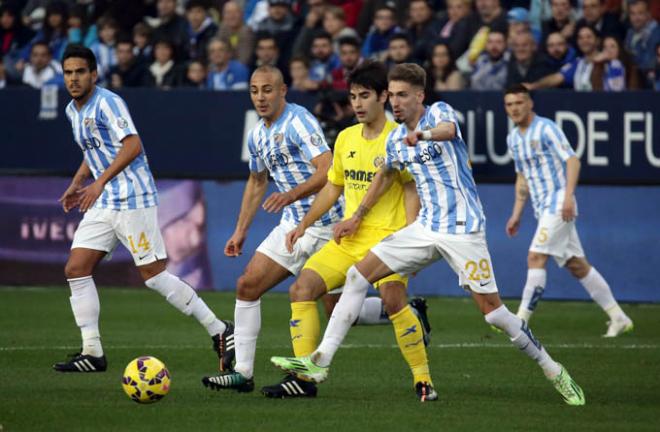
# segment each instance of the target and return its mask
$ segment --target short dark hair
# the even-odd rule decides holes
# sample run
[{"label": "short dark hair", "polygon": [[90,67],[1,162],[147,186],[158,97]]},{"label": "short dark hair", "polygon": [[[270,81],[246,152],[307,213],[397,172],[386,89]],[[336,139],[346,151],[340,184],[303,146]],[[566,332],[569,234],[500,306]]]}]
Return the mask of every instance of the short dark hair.
[{"label": "short dark hair", "polygon": [[310,62],[307,57],[306,57],[302,55],[295,55],[297,56],[293,56],[289,61],[289,67],[292,63],[297,62],[302,62],[308,69],[310,66]]},{"label": "short dark hair", "polygon": [[312,40],[313,41],[317,39],[326,39],[332,43],[332,36],[326,31],[322,30],[317,32],[313,35]]},{"label": "short dark hair", "polygon": [[602,34],[594,25],[586,24],[577,29],[576,34],[576,38],[580,31],[581,31],[586,28],[586,29],[590,30],[595,37],[601,40],[602,36]]},{"label": "short dark hair", "polygon": [[527,87],[521,84],[514,84],[510,86],[505,90],[505,96],[511,94],[524,94],[530,97],[530,92]]},{"label": "short dark hair", "polygon": [[406,42],[409,46],[412,46],[412,43],[407,33],[403,32],[395,32],[389,39],[388,43],[389,43],[396,40],[402,40]]},{"label": "short dark hair", "polygon": [[116,43],[116,47],[117,46],[121,44],[130,44],[132,48],[134,46],[134,42],[132,38],[131,38],[127,35],[123,35],[119,37]]},{"label": "short dark hair", "polygon": [[90,72],[97,70],[97,63],[96,58],[93,52],[88,48],[82,45],[78,44],[71,44],[66,47],[62,60],[62,65],[69,58],[81,58],[87,61]]},{"label": "short dark hair", "polygon": [[207,11],[210,6],[208,1],[204,0],[190,0],[186,3],[185,7],[185,11],[189,11],[194,8],[201,8],[205,10],[203,11]]},{"label": "short dark hair", "polygon": [[255,47],[260,41],[267,40],[273,40],[277,46],[277,39],[273,33],[266,31],[261,31],[256,34],[255,41]]},{"label": "short dark hair", "polygon": [[388,76],[389,81],[402,81],[414,86],[424,89],[426,86],[426,73],[422,67],[414,63],[402,63],[393,67]]},{"label": "short dark hair", "polygon": [[49,45],[46,41],[42,40],[37,40],[39,41],[34,42],[31,48],[30,47],[30,51],[31,53],[33,49],[38,46],[42,46],[46,48],[49,54],[52,55],[52,51]]},{"label": "short dark hair", "polygon": [[388,86],[387,73],[387,69],[383,63],[371,60],[366,60],[352,71],[349,75],[347,81],[349,89],[354,85],[358,85],[367,89],[374,90],[378,95],[387,90]]},{"label": "short dark hair", "polygon": [[360,50],[361,46],[360,40],[355,37],[351,36],[344,36],[339,39],[338,44],[340,48],[343,45],[350,45]]}]

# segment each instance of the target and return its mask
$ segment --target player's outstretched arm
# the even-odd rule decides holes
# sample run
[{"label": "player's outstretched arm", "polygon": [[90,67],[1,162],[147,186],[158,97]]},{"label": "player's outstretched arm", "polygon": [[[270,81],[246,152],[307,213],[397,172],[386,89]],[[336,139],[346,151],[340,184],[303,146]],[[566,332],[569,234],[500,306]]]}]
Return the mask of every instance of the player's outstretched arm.
[{"label": "player's outstretched arm", "polygon": [[380,198],[389,188],[393,182],[396,171],[390,167],[383,166],[374,177],[372,182],[367,192],[363,198],[358,208],[352,216],[352,217],[337,224],[333,230],[334,236],[334,240],[339,244],[342,237],[353,235],[358,229],[363,219],[372,207],[377,203]]},{"label": "player's outstretched arm", "polygon": [[515,185],[515,199],[512,214],[507,223],[506,228],[507,235],[510,237],[517,235],[519,229],[521,217],[523,213],[525,204],[529,196],[529,191],[527,182],[522,173],[517,173]]},{"label": "player's outstretched arm", "polygon": [[91,184],[85,187],[80,190],[80,210],[84,212],[91,207],[101,194],[106,184],[122,171],[137,157],[141,154],[142,150],[141,141],[137,135],[128,135],[122,141],[122,146],[114,160],[106,170]]},{"label": "player's outstretched arm", "polygon": [[415,146],[419,140],[434,141],[450,141],[456,137],[456,125],[452,122],[446,121],[442,121],[433,128],[428,130],[420,131],[412,131],[404,138],[404,142],[409,146]]},{"label": "player's outstretched arm", "polygon": [[406,215],[406,224],[408,225],[414,222],[418,215],[421,205],[419,197],[417,192],[416,185],[414,181],[409,181],[403,185],[404,199],[404,204]]},{"label": "player's outstretched arm", "polygon": [[575,155],[566,160],[566,182],[565,195],[562,210],[562,219],[567,222],[574,219],[576,213],[574,195],[576,189],[580,171],[581,165],[580,161]]},{"label": "player's outstretched arm", "polygon": [[235,230],[231,238],[227,241],[224,251],[225,255],[232,257],[239,256],[242,252],[242,248],[249,228],[259,207],[259,205],[265,194],[268,186],[268,173],[266,169],[260,172],[251,172],[246,184],[241,204],[241,208]]},{"label": "player's outstretched arm", "polygon": [[68,212],[78,206],[80,202],[80,195],[79,191],[83,188],[85,181],[91,176],[91,172],[85,161],[83,160],[79,168],[74,176],[70,185],[59,199],[65,213]]},{"label": "player's outstretched arm", "polygon": [[298,239],[304,235],[306,228],[315,223],[323,214],[327,213],[340,197],[343,191],[343,187],[339,186],[328,181],[315,198],[309,210],[305,215],[298,226],[287,234],[286,245],[289,252],[293,252],[293,247]]},{"label": "player's outstretched arm", "polygon": [[320,191],[326,183],[328,170],[332,162],[332,155],[329,150],[311,160],[312,165],[317,169],[314,173],[308,180],[287,192],[277,192],[270,195],[263,204],[263,209],[268,212],[273,213],[278,212],[284,207],[296,201]]}]

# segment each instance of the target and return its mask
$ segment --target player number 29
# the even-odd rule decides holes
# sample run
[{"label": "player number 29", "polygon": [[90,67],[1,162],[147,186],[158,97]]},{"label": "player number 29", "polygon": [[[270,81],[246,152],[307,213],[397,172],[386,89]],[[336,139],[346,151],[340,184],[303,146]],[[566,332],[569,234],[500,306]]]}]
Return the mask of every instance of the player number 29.
[{"label": "player number 29", "polygon": [[469,275],[469,279],[474,281],[485,280],[490,279],[491,275],[491,269],[489,261],[486,259],[482,259],[477,262],[475,261],[468,261],[465,265],[465,269]]},{"label": "player number 29", "polygon": [[131,252],[134,254],[138,253],[138,249],[142,249],[143,252],[146,252],[150,250],[150,245],[148,241],[144,232],[141,232],[140,234],[138,243],[136,248],[134,241],[133,236],[129,235],[128,238],[131,248]]}]

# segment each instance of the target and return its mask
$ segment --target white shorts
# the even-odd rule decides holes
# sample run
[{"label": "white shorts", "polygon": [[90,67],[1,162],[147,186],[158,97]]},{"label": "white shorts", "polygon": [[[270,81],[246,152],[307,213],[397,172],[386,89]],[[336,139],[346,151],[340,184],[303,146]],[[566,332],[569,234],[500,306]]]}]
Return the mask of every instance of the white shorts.
[{"label": "white shorts", "polygon": [[575,257],[584,257],[585,255],[576,228],[575,219],[569,222],[564,221],[560,215],[547,214],[543,214],[540,219],[534,237],[530,246],[529,251],[552,256],[560,267],[563,267],[570,258]]},{"label": "white shorts", "polygon": [[117,210],[93,208],[87,211],[75,232],[71,248],[84,248],[103,251],[110,255],[120,241],[130,252],[137,266],[145,265],[167,257],[164,242],[159,227],[157,215],[157,206],[147,208],[128,210]]},{"label": "white shorts", "polygon": [[295,224],[288,222],[282,222],[276,226],[257,248],[257,252],[264,254],[294,275],[298,275],[308,258],[315,253],[332,238],[333,232],[333,226],[317,227],[310,227],[306,229],[305,235],[296,242],[293,253],[289,253],[286,247],[286,235],[291,231],[296,228]]},{"label": "white shorts", "polygon": [[484,232],[468,234],[450,234],[434,232],[424,227],[419,222],[415,222],[386,238],[370,250],[394,272],[404,275],[408,275],[418,271],[443,257],[459,277],[459,285],[474,292],[482,294],[496,293],[498,291],[491,261]]}]

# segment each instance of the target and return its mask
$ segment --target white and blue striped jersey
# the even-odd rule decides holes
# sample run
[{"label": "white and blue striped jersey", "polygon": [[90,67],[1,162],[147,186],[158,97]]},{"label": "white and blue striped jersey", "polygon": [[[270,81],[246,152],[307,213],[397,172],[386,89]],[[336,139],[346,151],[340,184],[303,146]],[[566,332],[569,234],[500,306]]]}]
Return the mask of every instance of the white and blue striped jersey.
[{"label": "white and blue striped jersey", "polygon": [[527,182],[534,211],[537,218],[546,213],[560,215],[564,198],[566,182],[566,161],[575,154],[562,130],[550,119],[535,115],[533,119],[523,136],[517,126],[511,130],[507,137],[507,144],[515,165],[516,172],[522,174]]},{"label": "white and blue striped jersey", "polygon": [[414,176],[421,206],[417,221],[430,230],[441,233],[460,234],[477,232],[485,230],[485,217],[472,174],[467,147],[462,138],[456,113],[451,106],[439,101],[426,109],[415,130],[429,130],[444,122],[454,123],[456,128],[456,137],[450,141],[419,141],[415,147],[407,146],[402,140],[409,132],[405,124],[400,125],[390,133],[386,146],[386,163],[389,168],[406,169]]},{"label": "white and blue striped jersey", "polygon": [[[288,102],[280,117],[268,128],[262,118],[248,134],[249,162],[250,172],[261,172],[267,168],[279,191],[286,192],[291,190],[308,180],[316,170],[310,160],[330,150],[326,142],[322,131],[315,117],[306,108]],[[310,195],[295,202],[285,207],[281,220],[298,224],[309,210],[314,199],[315,195]],[[316,222],[314,226],[326,226],[341,220],[343,199],[340,199],[333,207]]]},{"label": "white and blue striped jersey", "polygon": [[[75,140],[82,150],[85,161],[96,180],[109,167],[122,147],[122,140],[129,135],[137,135],[137,131],[133,123],[125,102],[116,94],[97,85],[94,93],[79,112],[73,100],[68,104],[65,111],[71,123]],[[157,191],[149,166],[144,150],[122,171],[106,184],[102,194],[93,207],[104,209],[123,210],[152,207],[158,204]]]}]

